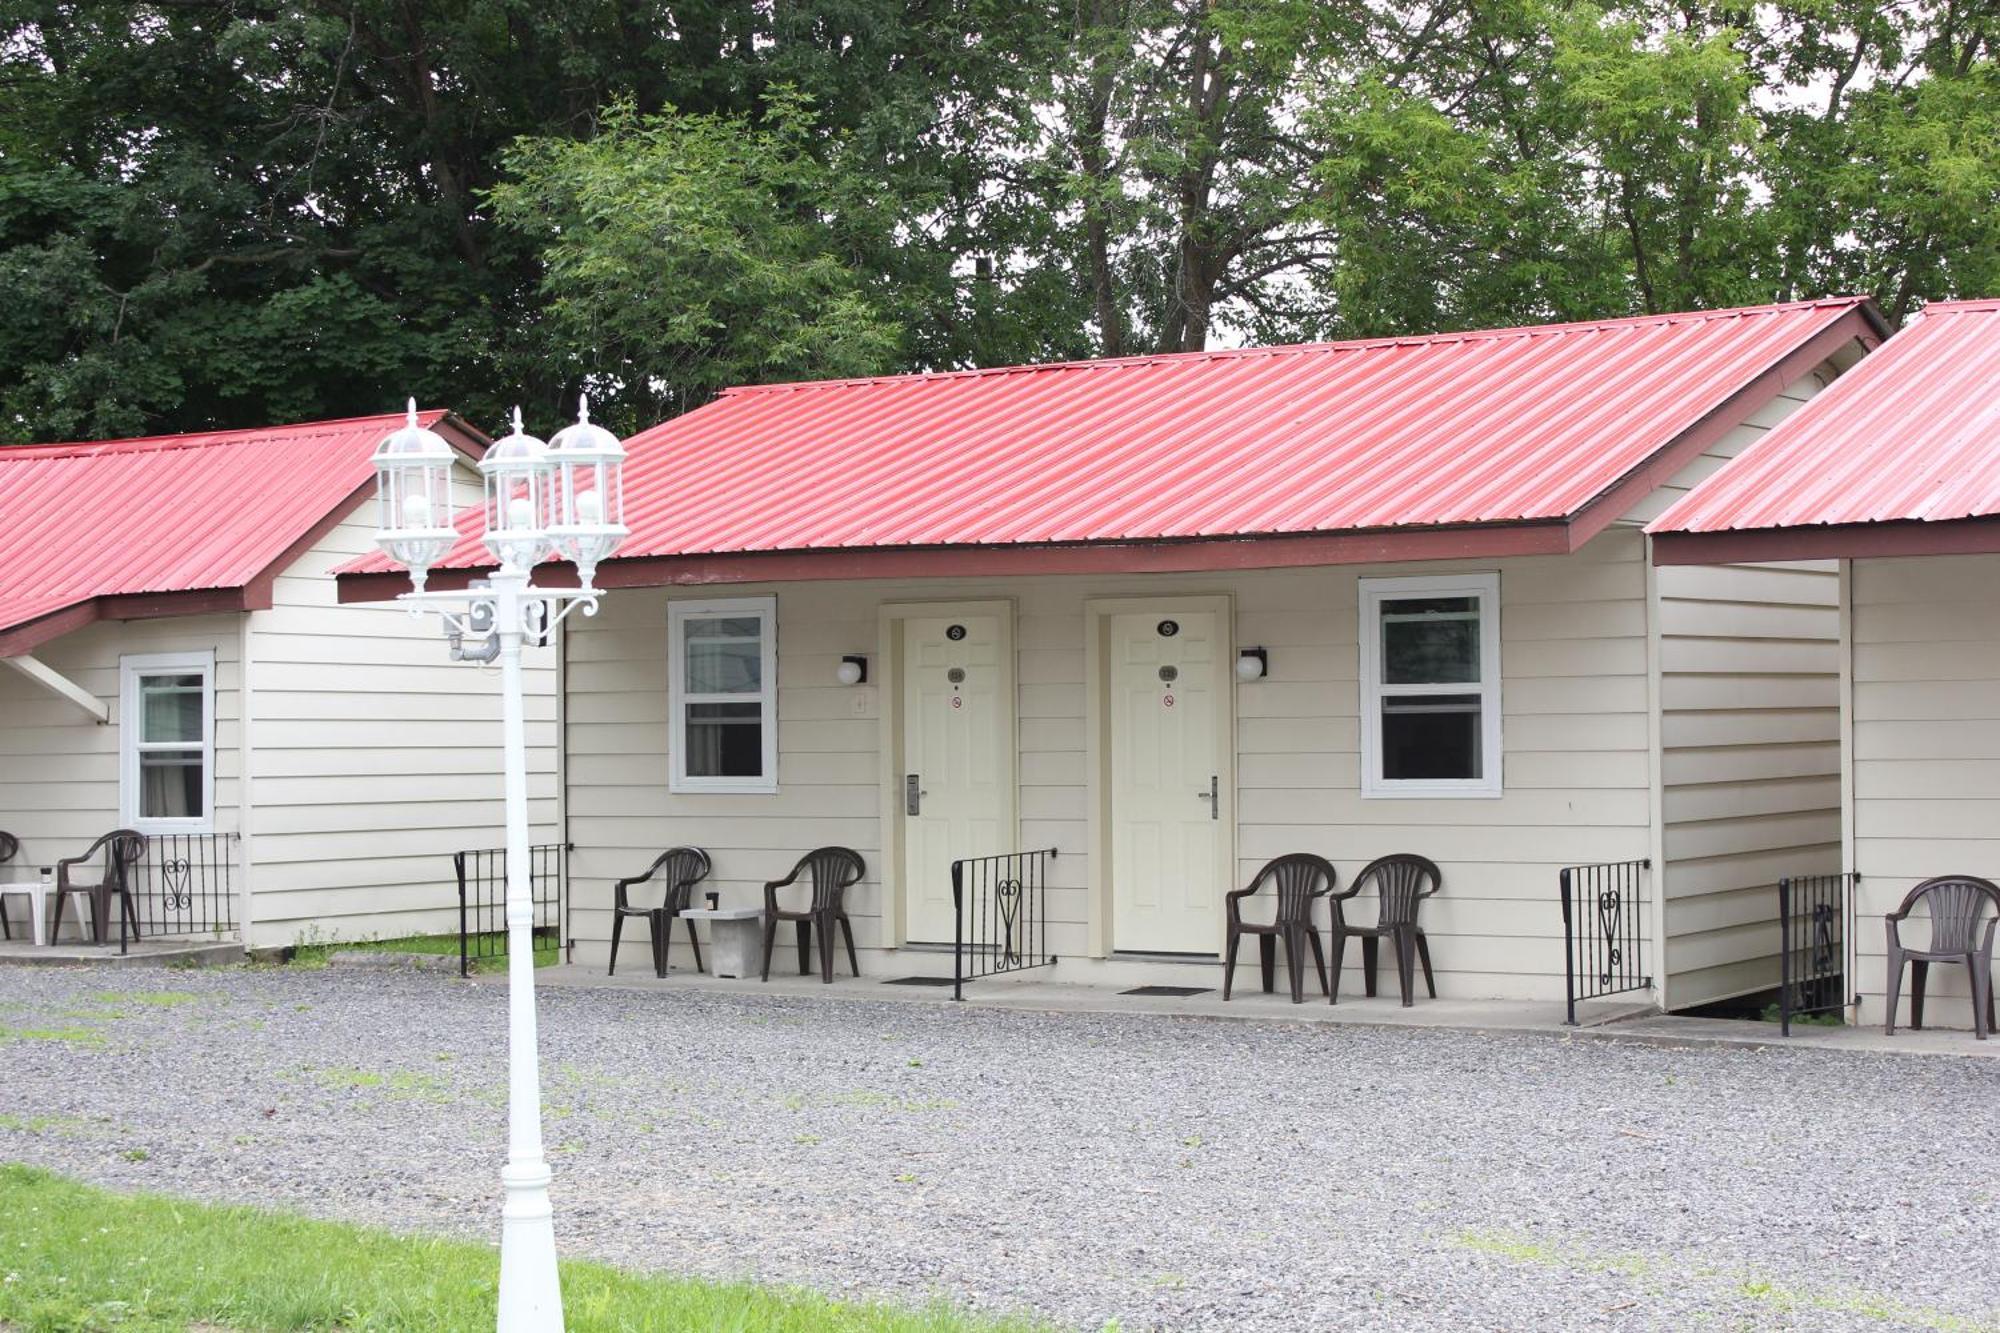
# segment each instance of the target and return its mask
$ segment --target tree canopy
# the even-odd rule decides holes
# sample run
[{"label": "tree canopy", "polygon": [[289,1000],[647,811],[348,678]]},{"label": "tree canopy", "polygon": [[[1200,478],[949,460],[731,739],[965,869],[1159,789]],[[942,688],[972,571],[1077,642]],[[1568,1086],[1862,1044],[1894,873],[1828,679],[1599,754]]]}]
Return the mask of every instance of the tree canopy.
[{"label": "tree canopy", "polygon": [[1491,0],[1387,5],[1343,0],[834,0],[0,0],[0,438],[43,439],[164,431],[380,411],[410,392],[491,422],[514,400],[546,418],[587,384],[626,431],[698,404],[725,384],[1603,316],[1868,290],[1897,321],[1932,298],[2000,294],[2000,19],[1989,0],[1796,0],[1758,7],[1651,0]]}]

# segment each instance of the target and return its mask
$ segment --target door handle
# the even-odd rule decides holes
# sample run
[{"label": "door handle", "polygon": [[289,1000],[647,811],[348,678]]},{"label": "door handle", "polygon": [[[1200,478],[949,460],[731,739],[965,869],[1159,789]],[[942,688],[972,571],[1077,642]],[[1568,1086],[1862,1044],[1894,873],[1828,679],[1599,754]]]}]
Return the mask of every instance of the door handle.
[{"label": "door handle", "polygon": [[920,814],[921,798],[928,794],[920,789],[920,775],[912,773],[905,776],[905,789],[906,815],[915,816]]},{"label": "door handle", "polygon": [[1211,805],[1211,820],[1219,820],[1219,775],[1212,775],[1208,790],[1196,792],[1198,799],[1206,799]]}]

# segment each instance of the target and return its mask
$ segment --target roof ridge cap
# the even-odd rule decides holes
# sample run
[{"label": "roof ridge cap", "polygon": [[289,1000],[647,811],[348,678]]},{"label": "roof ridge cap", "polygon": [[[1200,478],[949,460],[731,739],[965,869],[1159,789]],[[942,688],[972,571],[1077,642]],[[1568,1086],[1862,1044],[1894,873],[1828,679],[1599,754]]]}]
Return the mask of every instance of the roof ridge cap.
[{"label": "roof ridge cap", "polygon": [[965,379],[1076,370],[1119,370],[1157,364],[1176,364],[1270,356],[1327,354],[1401,346],[1424,346],[1601,331],[1629,327],[1645,327],[1767,315],[1814,308],[1854,308],[1867,302],[1867,296],[1835,296],[1702,311],[1681,311],[1540,324],[1513,325],[1494,328],[1447,331],[1240,348],[1223,348],[897,374],[737,385],[724,388],[718,397],[849,388],[878,384],[918,384]]},{"label": "roof ridge cap", "polygon": [[[257,426],[96,440],[0,444],[0,463],[29,459],[89,458],[128,453],[164,452],[284,442],[332,433],[332,429],[374,421],[404,421],[406,413],[394,412],[270,426]],[[453,415],[449,408],[419,411],[419,420],[433,427]]]},{"label": "roof ridge cap", "polygon": [[1912,321],[1933,312],[1944,314],[1961,313],[1983,313],[2000,311],[2000,296],[1988,297],[1942,299],[1928,302],[1911,316]]}]

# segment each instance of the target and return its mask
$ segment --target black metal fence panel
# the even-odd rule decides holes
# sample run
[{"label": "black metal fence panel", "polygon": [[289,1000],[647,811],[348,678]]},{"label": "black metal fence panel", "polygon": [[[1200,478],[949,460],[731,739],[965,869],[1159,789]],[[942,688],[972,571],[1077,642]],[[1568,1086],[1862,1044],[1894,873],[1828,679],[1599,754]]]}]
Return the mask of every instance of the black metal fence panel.
[{"label": "black metal fence panel", "polygon": [[1650,988],[1653,978],[1645,966],[1643,944],[1649,929],[1649,859],[1580,865],[1560,869],[1559,878],[1565,942],[1566,1024],[1576,1025],[1576,1006],[1581,1001]]},{"label": "black metal fence panel", "polygon": [[1856,875],[1849,873],[1785,877],[1778,882],[1781,960],[1779,999],[1780,1034],[1788,1036],[1793,1018],[1841,1011],[1845,1005],[1846,915]]},{"label": "black metal fence panel", "polygon": [[[464,850],[453,855],[458,887],[460,963],[461,976],[468,975],[475,962],[506,957],[510,951],[505,909],[507,858],[505,848]],[[568,938],[567,925],[567,844],[537,844],[530,848],[530,880],[534,914],[532,929],[534,951],[564,949]]]},{"label": "black metal fence panel", "polygon": [[954,999],[962,999],[964,983],[974,979],[1053,964],[1058,960],[1048,951],[1046,937],[1046,866],[1058,855],[1055,848],[955,860],[951,869],[956,922],[954,940]]},{"label": "black metal fence panel", "polygon": [[[204,937],[225,938],[237,930],[239,834],[231,832],[214,833],[159,833],[146,835],[144,855],[132,866],[127,879],[139,939]],[[119,919],[121,953],[129,947],[127,923]]]}]

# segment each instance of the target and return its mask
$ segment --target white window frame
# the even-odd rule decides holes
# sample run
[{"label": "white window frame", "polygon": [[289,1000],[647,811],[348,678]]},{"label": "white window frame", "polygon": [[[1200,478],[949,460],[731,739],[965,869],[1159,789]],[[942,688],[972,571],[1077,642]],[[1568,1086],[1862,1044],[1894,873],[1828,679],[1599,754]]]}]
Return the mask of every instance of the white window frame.
[{"label": "white window frame", "polygon": [[[1491,798],[1503,794],[1500,575],[1496,572],[1428,576],[1360,579],[1361,787],[1366,798]],[[1397,685],[1383,684],[1381,618],[1383,602],[1410,598],[1477,597],[1480,622],[1479,683]],[[1382,776],[1381,712],[1385,697],[1478,694],[1481,698],[1482,776],[1476,779],[1387,779]]]},{"label": "white window frame", "polygon": [[[121,656],[121,674],[119,726],[121,824],[141,833],[212,833],[214,826],[215,800],[215,657],[212,651]],[[203,700],[201,735],[203,816],[188,818],[145,818],[140,815],[140,755],[144,749],[179,750],[190,748],[181,744],[146,743],[141,740],[140,679],[147,676],[200,674]]]},{"label": "white window frame", "polygon": [[[669,701],[669,790],[676,793],[769,794],[778,792],[777,608],[775,596],[745,598],[672,601],[668,607]],[[685,688],[687,625],[692,621],[754,616],[759,619],[761,691],[757,694],[688,694]],[[761,706],[762,776],[755,778],[691,775],[686,772],[686,714],[689,703],[748,703],[754,698]]]}]

